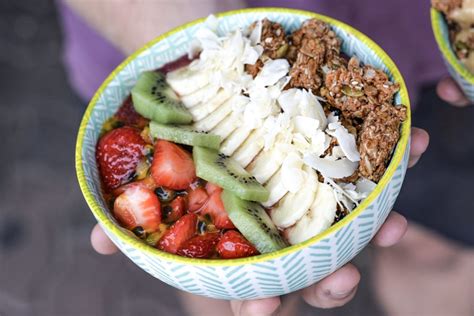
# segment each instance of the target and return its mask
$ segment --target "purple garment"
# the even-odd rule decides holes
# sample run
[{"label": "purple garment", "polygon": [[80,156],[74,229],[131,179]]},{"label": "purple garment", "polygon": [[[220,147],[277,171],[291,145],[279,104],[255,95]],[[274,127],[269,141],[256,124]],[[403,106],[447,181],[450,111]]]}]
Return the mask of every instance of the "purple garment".
[{"label": "purple garment", "polygon": [[[412,100],[415,101],[417,90],[423,83],[436,80],[446,73],[431,30],[429,13],[430,1],[394,0],[383,1],[375,0],[341,1],[331,0],[310,1],[306,0],[249,0],[248,4],[253,7],[262,6],[277,6],[303,9],[327,15],[347,23],[353,26],[369,36],[383,48],[395,61],[406,81]],[[65,38],[64,43],[64,60],[72,84],[80,96],[86,100],[90,99],[95,91],[106,77],[124,58],[122,54],[95,31],[89,27],[73,12],[65,4],[59,4],[62,19]]]}]

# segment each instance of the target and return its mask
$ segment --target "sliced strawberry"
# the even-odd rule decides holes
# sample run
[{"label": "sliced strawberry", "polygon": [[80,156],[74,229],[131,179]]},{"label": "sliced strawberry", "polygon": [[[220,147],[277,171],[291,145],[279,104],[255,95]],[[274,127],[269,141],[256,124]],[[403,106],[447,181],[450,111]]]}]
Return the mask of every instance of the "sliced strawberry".
[{"label": "sliced strawberry", "polygon": [[196,214],[191,213],[185,215],[182,217],[166,231],[162,238],[158,241],[157,247],[161,250],[171,253],[176,253],[181,246],[196,233],[197,218]]},{"label": "sliced strawberry", "polygon": [[205,204],[209,197],[205,189],[201,187],[196,187],[195,189],[191,189],[191,187],[188,191],[188,211],[190,212],[194,212],[198,210]]},{"label": "sliced strawberry", "polygon": [[168,223],[172,223],[176,221],[184,215],[186,207],[186,198],[182,196],[177,196],[170,204],[163,207],[164,222]]},{"label": "sliced strawberry", "polygon": [[150,176],[149,176],[145,178],[144,179],[123,185],[112,191],[114,196],[118,196],[124,192],[129,188],[137,186],[143,187],[148,189],[154,191],[157,187],[152,177]]},{"label": "sliced strawberry", "polygon": [[131,127],[122,127],[110,131],[103,136],[98,142],[96,152],[96,158],[102,181],[104,185],[104,189],[108,192],[129,181],[133,175],[138,164],[144,155],[145,141],[141,138],[139,130]]},{"label": "sliced strawberry", "polygon": [[201,210],[201,214],[204,215],[209,214],[214,224],[217,228],[224,229],[234,229],[235,227],[225,210],[223,203],[221,199],[221,191],[217,190],[210,196],[206,203],[202,206]]},{"label": "sliced strawberry", "polygon": [[205,187],[208,194],[208,195],[212,195],[213,193],[217,191],[218,192],[222,192],[223,189],[215,184],[208,182]]},{"label": "sliced strawberry", "polygon": [[119,109],[115,115],[116,119],[126,125],[135,126],[141,129],[145,127],[149,122],[148,120],[135,111],[132,99],[130,94],[125,101],[124,101]]},{"label": "sliced strawberry", "polygon": [[161,220],[161,212],[160,203],[153,191],[144,187],[136,185],[130,187],[119,196],[117,198],[114,203],[113,214],[122,225],[126,228],[132,230],[139,226],[143,228],[144,231],[150,233],[158,230]]},{"label": "sliced strawberry", "polygon": [[219,233],[207,233],[203,235],[198,235],[190,239],[184,243],[179,249],[177,253],[179,255],[194,258],[211,258],[216,252],[216,244],[218,243],[220,235]]},{"label": "sliced strawberry", "polygon": [[185,190],[196,178],[195,167],[190,153],[179,146],[173,143],[163,140],[158,140],[155,145],[155,150],[151,170],[152,175],[155,181],[158,186],[164,186],[176,190]]},{"label": "sliced strawberry", "polygon": [[238,258],[247,257],[259,254],[257,250],[243,235],[238,232],[234,230],[230,230],[225,233],[220,239],[216,247],[217,251],[222,259],[231,259]]}]

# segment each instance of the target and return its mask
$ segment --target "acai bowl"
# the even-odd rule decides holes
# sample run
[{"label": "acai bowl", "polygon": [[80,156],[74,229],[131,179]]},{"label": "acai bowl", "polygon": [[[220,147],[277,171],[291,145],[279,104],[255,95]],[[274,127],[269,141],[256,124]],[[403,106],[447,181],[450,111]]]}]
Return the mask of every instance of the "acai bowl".
[{"label": "acai bowl", "polygon": [[[81,188],[94,215],[106,233],[121,251],[145,271],[176,288],[200,295],[223,299],[248,299],[282,295],[305,287],[320,280],[346,263],[364,248],[383,223],[391,209],[400,190],[408,163],[410,123],[409,98],[403,79],[391,59],[374,43],[361,33],[342,23],[327,17],[304,11],[268,8],[226,12],[211,19],[201,19],[178,28],[161,36],[130,57],[109,76],[93,98],[81,123],[76,150],[76,167]],[[194,39],[202,35],[204,29],[215,28],[214,35],[206,31],[203,37],[212,48],[213,38],[230,34],[238,29],[250,39],[252,32],[247,30],[253,23],[253,29],[265,18],[274,23],[280,23],[286,35],[302,28],[304,21],[314,19],[330,26],[325,30],[330,33],[329,46],[337,36],[342,45],[339,63],[344,65],[340,70],[327,68],[327,73],[333,75],[294,82],[290,89],[287,77],[294,65],[298,65],[297,58],[292,61],[273,63],[291,51],[291,47],[273,50],[278,56],[263,59],[261,66],[255,74],[247,67],[243,68],[248,76],[237,84],[246,85],[246,90],[239,94],[239,99],[252,98],[252,94],[249,90],[255,81],[266,82],[265,89],[272,88],[273,105],[278,104],[273,121],[283,122],[285,118],[277,119],[282,112],[292,113],[290,100],[309,100],[297,103],[320,107],[320,111],[298,112],[290,118],[307,124],[285,126],[276,131],[299,130],[291,135],[304,133],[312,119],[325,122],[313,130],[318,130],[316,139],[325,139],[332,136],[341,143],[331,147],[343,147],[328,153],[329,143],[316,155],[311,155],[321,143],[310,143],[311,151],[300,150],[309,147],[299,144],[299,159],[288,159],[287,179],[284,183],[286,192],[275,197],[274,203],[268,203],[272,191],[261,178],[263,174],[251,175],[245,179],[250,182],[257,181],[252,189],[233,182],[236,177],[226,180],[209,161],[219,160],[219,166],[228,164],[221,159],[234,159],[242,170],[252,164],[253,159],[245,155],[234,156],[240,147],[223,139],[217,142],[209,138],[215,125],[208,131],[201,126],[197,136],[190,130],[176,132],[176,125],[196,123],[217,112],[215,108],[204,112],[193,112],[185,106],[179,115],[163,115],[162,110],[140,109],[147,97],[142,98],[140,87],[147,86],[148,82],[143,83],[143,74],[149,72],[146,76],[155,75],[150,82],[164,82],[155,71],[193,51],[197,51]],[[187,152],[179,156],[191,157],[195,165],[196,175],[191,176],[189,182],[202,179],[201,185],[210,197],[216,190],[208,191],[206,182],[224,189],[224,194],[232,198],[222,198],[225,205],[240,205],[248,203],[267,203],[251,208],[267,214],[266,221],[270,220],[281,241],[265,243],[260,243],[266,236],[250,233],[263,225],[244,225],[251,222],[228,214],[235,227],[211,232],[222,236],[231,231],[243,237],[257,249],[244,258],[226,259],[217,249],[206,258],[188,258],[189,251],[179,251],[183,245],[170,250],[164,247],[150,245],[142,234],[151,233],[164,223],[152,221],[152,225],[135,229],[114,212],[113,198],[108,198],[109,192],[104,192],[104,175],[100,155],[100,140],[123,127],[106,125],[112,131],[104,131],[104,124],[111,120],[130,95],[135,108],[143,115],[158,121],[149,126],[149,134],[158,135],[159,141],[154,136],[148,145],[155,146],[159,143],[166,146],[173,145]],[[345,190],[368,194],[356,197],[350,194],[345,195],[349,201],[332,189],[342,186],[339,178],[348,178],[359,169],[361,158],[379,160],[377,156],[352,150],[356,139],[363,134],[370,138],[371,133],[363,133],[365,117],[378,110],[369,105],[374,102],[355,100],[360,97],[368,97],[361,82],[344,85],[338,88],[337,78],[347,77],[351,79],[357,75],[367,75],[366,81],[380,74],[377,69],[382,69],[388,76],[380,82],[381,88],[394,95],[391,106],[404,104],[403,116],[397,123],[389,118],[398,127],[395,143],[392,136],[387,142],[393,144],[393,148],[385,149],[383,168],[366,168],[362,173],[377,183],[364,192],[355,190],[356,185],[347,180],[344,185]],[[334,201],[330,203],[333,215],[345,208],[347,212],[339,218],[325,219],[325,224],[314,230],[314,235],[300,234],[314,225],[304,221],[298,229],[294,228],[303,216],[310,216],[309,209],[296,215],[279,205],[278,201],[291,194],[295,195],[311,184],[293,183],[291,175],[298,179],[298,171],[304,168],[305,172],[301,178],[307,180],[309,172],[318,184],[318,188],[310,190],[313,195],[308,204],[313,204],[321,187],[333,194]],[[174,74],[164,80],[168,83],[167,90],[174,85],[172,96],[181,95],[180,103],[191,102],[185,95],[191,95],[198,90],[183,91],[193,86],[186,82],[180,86],[175,83],[190,76],[179,76],[178,68]],[[162,212],[160,216],[164,220],[164,208],[169,201],[159,196],[164,190],[158,190],[157,197],[151,197],[156,191],[151,189],[144,194],[150,197]],[[272,138],[265,134],[254,138],[253,144],[263,139],[263,145],[256,149],[248,145],[246,152],[262,151],[266,144],[271,143]],[[112,184],[111,191],[139,180],[135,171],[126,181]],[[188,196],[189,192],[187,187],[178,185],[172,196]],[[350,125],[338,119],[345,116],[359,122],[352,133]],[[381,125],[384,115],[372,118],[365,128]],[[201,220],[206,228],[216,226],[211,211],[210,218]],[[326,80],[336,81],[335,85],[328,85],[323,97],[317,94],[325,85]],[[156,97],[156,91],[163,88],[163,83],[146,87]],[[180,219],[169,223],[160,239],[176,226]],[[259,73],[282,73],[278,78],[259,77]],[[250,58],[256,66],[265,49],[257,49],[257,57]],[[296,210],[304,202],[298,203],[294,198],[281,205],[294,205]],[[234,104],[230,109],[243,115],[245,111]],[[187,239],[198,237],[204,232],[196,230]],[[330,110],[325,104],[330,102],[340,108]],[[201,98],[212,96],[210,89],[201,94]],[[247,122],[259,113],[250,113],[243,122]],[[220,132],[233,122],[229,119],[227,124],[221,124]],[[346,99],[352,100],[351,107],[344,107]],[[276,26],[271,28],[275,35],[281,35]],[[327,156],[335,156],[331,161],[320,161]],[[201,217],[199,209],[194,212],[186,210],[186,214],[195,213]],[[283,158],[296,156],[285,151]],[[297,139],[290,138],[290,144],[295,145]],[[383,102],[389,99],[377,94]],[[229,79],[223,82],[232,82],[242,90],[235,82]],[[393,109],[385,107],[383,113]],[[205,49],[198,58],[205,56]],[[239,129],[243,123],[239,123],[235,128]],[[130,210],[125,202],[126,207],[118,208]],[[267,120],[270,115],[260,117]],[[277,216],[272,212],[278,208]],[[254,122],[255,126],[265,125]],[[154,180],[162,181],[155,175]],[[269,64],[275,68],[265,68]],[[299,74],[307,74],[304,69]],[[225,152],[212,152],[217,149]],[[356,62],[354,55],[361,61]],[[142,129],[137,135],[144,134]],[[191,116],[182,113],[191,112]],[[134,217],[136,222],[141,217]],[[287,231],[293,229],[293,234]]]}]

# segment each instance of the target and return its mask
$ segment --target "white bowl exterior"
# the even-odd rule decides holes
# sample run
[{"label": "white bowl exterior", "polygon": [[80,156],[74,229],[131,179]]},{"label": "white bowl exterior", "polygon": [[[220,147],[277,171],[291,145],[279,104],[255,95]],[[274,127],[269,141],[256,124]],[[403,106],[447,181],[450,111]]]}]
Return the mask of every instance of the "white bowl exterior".
[{"label": "white bowl exterior", "polygon": [[[315,244],[284,256],[258,263],[248,263],[237,266],[214,266],[185,264],[169,261],[128,245],[103,226],[106,233],[124,254],[144,270],[159,279],[179,289],[192,293],[220,299],[251,299],[282,295],[304,288],[318,281],[347,263],[367,245],[385,220],[393,206],[401,188],[408,162],[409,145],[392,178],[380,194],[352,221],[337,231],[330,234]],[[95,159],[95,148],[102,125],[109,117],[113,115],[131,90],[141,72],[157,68],[185,54],[194,34],[201,25],[195,25],[178,32],[155,44],[132,60],[113,78],[98,99],[95,107],[87,124],[82,151],[84,174],[90,191],[106,216],[116,222],[105,204],[100,188],[100,181]],[[308,16],[291,12],[285,13],[247,12],[220,18],[219,32],[223,34],[238,27],[246,26],[258,19],[266,17],[282,24],[289,31],[297,29]],[[348,56],[356,55],[363,62],[388,71],[380,58],[362,42],[338,27],[332,27],[343,40],[343,50]],[[396,95],[396,102],[400,104],[400,96]],[[123,228],[124,233],[130,233]]]}]

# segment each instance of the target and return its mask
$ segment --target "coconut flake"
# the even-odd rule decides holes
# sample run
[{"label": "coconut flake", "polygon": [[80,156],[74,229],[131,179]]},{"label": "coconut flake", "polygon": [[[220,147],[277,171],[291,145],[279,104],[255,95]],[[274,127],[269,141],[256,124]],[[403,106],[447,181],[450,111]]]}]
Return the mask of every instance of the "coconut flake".
[{"label": "coconut flake", "polygon": [[333,122],[331,117],[331,123],[328,124],[328,128],[326,132],[330,135],[336,138],[340,147],[344,154],[350,161],[355,162],[360,161],[360,155],[357,148],[355,138],[353,134],[349,133],[347,129],[339,122]]},{"label": "coconut flake", "polygon": [[300,133],[306,137],[311,138],[319,127],[319,120],[312,118],[304,116],[298,115],[293,118],[293,122],[295,130]]},{"label": "coconut flake", "polygon": [[353,162],[345,158],[337,160],[332,160],[324,158],[320,158],[314,155],[306,155],[303,160],[306,164],[318,171],[324,176],[326,177],[338,179],[350,176],[354,173],[358,166],[358,163]]},{"label": "coconut flake", "polygon": [[258,20],[255,26],[252,30],[249,36],[249,37],[251,44],[255,46],[255,45],[259,44],[261,40],[262,28],[262,21],[260,20]]},{"label": "coconut flake", "polygon": [[361,177],[361,178],[358,179],[356,183],[356,190],[361,194],[365,194],[365,197],[369,195],[375,188],[376,187],[376,183],[366,178]]},{"label": "coconut flake", "polygon": [[264,87],[269,86],[276,84],[279,80],[287,75],[290,67],[289,62],[285,59],[276,59],[274,60],[270,60],[266,62],[259,73],[256,77],[254,81],[255,85]]}]

